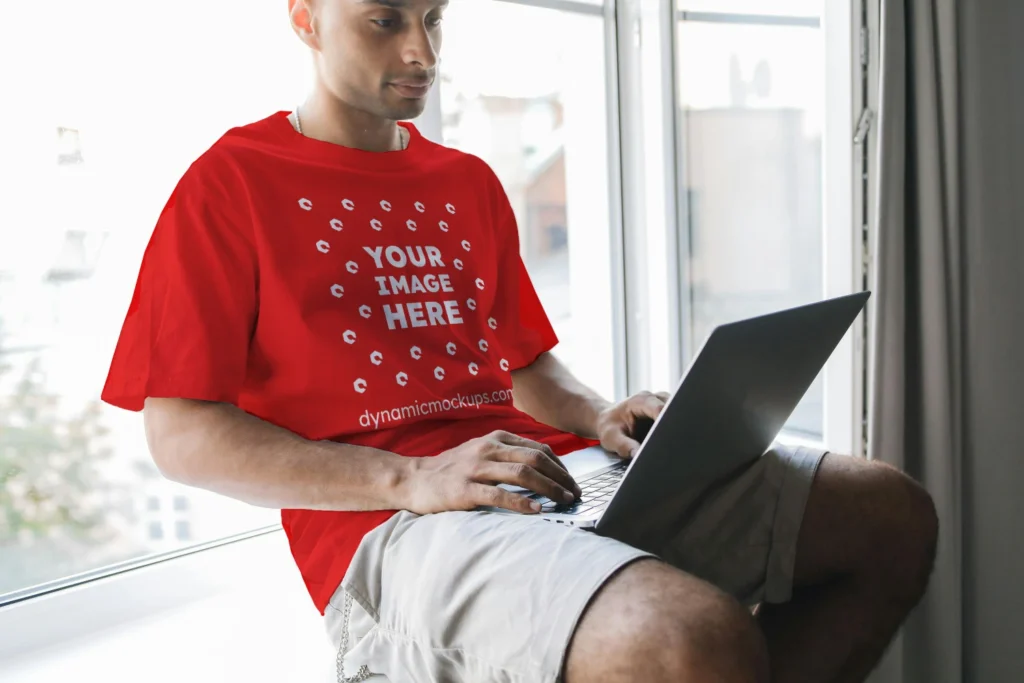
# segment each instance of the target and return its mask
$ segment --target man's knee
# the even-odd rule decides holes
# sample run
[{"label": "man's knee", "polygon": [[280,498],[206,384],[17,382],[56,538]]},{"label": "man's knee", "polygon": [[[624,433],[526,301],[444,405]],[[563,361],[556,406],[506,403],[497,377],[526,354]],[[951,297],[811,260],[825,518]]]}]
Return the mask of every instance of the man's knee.
[{"label": "man's knee", "polygon": [[[851,567],[859,577],[895,599],[915,604],[926,589],[935,559],[938,534],[938,521],[935,506],[929,493],[918,483],[899,470],[884,463],[859,461],[856,465],[856,482],[846,493],[846,498],[855,498],[858,504],[847,506],[855,512],[851,523],[860,526],[852,546],[859,549],[853,553]],[[834,510],[833,518],[844,511]]]},{"label": "man's knee", "polygon": [[920,484],[892,467],[889,478],[889,494],[893,499],[897,508],[888,521],[892,532],[890,541],[894,559],[890,577],[902,584],[898,587],[915,603],[925,591],[933,568],[937,548],[939,523],[935,506],[931,496]]},{"label": "man's knee", "polygon": [[605,585],[584,614],[570,647],[566,672],[569,683],[580,681],[709,681],[755,683],[768,682],[769,672],[766,645],[760,630],[747,610],[734,600],[711,586],[670,567],[654,561],[643,561],[629,566]]},{"label": "man's knee", "polygon": [[922,486],[896,468],[880,462],[845,456],[830,456],[821,464],[805,513],[796,570],[798,583],[815,585],[836,577],[852,575],[896,599],[917,602],[927,585],[936,553],[938,525],[935,507],[929,494]]}]

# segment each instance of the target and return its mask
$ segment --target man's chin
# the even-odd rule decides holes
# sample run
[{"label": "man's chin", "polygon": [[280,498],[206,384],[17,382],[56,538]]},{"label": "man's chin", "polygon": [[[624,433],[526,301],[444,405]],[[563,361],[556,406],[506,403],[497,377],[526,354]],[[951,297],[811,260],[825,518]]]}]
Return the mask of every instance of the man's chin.
[{"label": "man's chin", "polygon": [[390,120],[403,121],[417,118],[426,110],[427,98],[410,98],[398,97],[393,93],[385,93],[385,96],[380,103],[380,108],[384,116]]},{"label": "man's chin", "polygon": [[389,112],[387,118],[392,120],[403,121],[414,119],[422,115],[426,107],[426,102],[417,100],[415,101],[408,101],[399,105],[393,105],[388,108]]}]

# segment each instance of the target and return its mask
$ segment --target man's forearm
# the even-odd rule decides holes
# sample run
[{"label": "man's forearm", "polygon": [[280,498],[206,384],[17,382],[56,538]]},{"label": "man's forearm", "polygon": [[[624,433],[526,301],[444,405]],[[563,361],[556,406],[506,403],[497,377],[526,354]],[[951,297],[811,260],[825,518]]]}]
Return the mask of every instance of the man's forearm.
[{"label": "man's forearm", "polygon": [[561,430],[589,438],[598,438],[596,431],[597,418],[601,411],[610,406],[609,402],[581,382],[551,353],[544,353],[532,364],[513,373],[514,402],[517,407],[538,421]]},{"label": "man's forearm", "polygon": [[407,479],[414,467],[414,459],[375,449],[326,441],[314,442],[252,416],[231,405],[174,399],[147,399],[145,412],[147,437],[154,459],[165,476],[182,483],[206,489],[262,507],[325,510],[372,510],[403,509]]}]

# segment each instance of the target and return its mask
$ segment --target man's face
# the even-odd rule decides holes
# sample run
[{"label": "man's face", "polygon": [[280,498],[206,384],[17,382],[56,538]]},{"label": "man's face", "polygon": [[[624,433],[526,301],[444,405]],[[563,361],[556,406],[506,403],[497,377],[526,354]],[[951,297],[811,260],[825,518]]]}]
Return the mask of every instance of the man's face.
[{"label": "man's face", "polygon": [[418,117],[425,108],[427,95],[435,79],[441,42],[441,18],[449,0],[305,0],[310,12],[306,18],[313,32],[302,37],[315,51],[320,79],[334,95],[354,108],[388,120],[404,120]]}]

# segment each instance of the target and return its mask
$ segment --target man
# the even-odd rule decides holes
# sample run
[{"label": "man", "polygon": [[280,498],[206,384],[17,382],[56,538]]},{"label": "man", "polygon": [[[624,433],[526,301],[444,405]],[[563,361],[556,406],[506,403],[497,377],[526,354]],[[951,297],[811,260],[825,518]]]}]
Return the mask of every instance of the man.
[{"label": "man", "polygon": [[[166,477],[259,505],[280,508],[292,552],[339,654],[339,679],[360,681],[373,671],[403,681],[715,681],[862,682],[926,587],[936,540],[936,517],[928,494],[892,467],[803,449],[776,449],[672,518],[644,547],[541,521],[527,499],[495,484],[517,484],[556,500],[580,495],[556,455],[597,443],[627,459],[637,446],[636,422],[657,416],[667,397],[646,392],[611,404],[580,383],[548,352],[557,341],[520,259],[516,221],[499,181],[481,160],[431,143],[404,121],[420,114],[437,71],[444,3],[439,0],[289,0],[292,27],[316,58],[317,86],[300,108],[230,131],[194,163],[176,187],[153,232],[103,395],[108,403],[143,412],[151,454]],[[499,516],[473,510],[484,504],[523,513]]]}]

